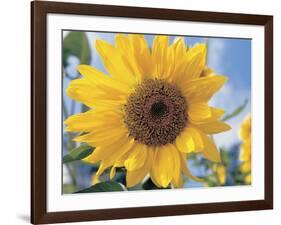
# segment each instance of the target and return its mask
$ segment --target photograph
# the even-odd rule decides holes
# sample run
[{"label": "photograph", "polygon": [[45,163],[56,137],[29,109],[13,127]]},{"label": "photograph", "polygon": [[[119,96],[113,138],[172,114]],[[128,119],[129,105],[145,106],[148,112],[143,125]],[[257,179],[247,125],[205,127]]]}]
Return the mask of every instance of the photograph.
[{"label": "photograph", "polygon": [[62,127],[61,135],[62,141],[62,194],[141,191],[161,191],[169,189],[189,189],[252,185],[251,168],[251,112],[252,42],[251,38],[237,38],[148,33],[132,33],[85,30],[71,30],[63,29],[61,33],[62,48],[61,71],[61,79],[62,91],[61,95],[62,111],[61,119]]}]

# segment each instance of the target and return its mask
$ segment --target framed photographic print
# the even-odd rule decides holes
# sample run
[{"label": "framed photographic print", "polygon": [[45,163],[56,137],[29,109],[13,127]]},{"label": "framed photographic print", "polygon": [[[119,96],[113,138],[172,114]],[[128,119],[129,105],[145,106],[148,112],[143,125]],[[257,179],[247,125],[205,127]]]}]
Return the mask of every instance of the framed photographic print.
[{"label": "framed photographic print", "polygon": [[31,3],[32,11],[32,53],[31,96],[32,100],[31,199],[31,221],[35,224],[178,215],[268,209],[273,209],[273,16],[130,7],[36,1]]}]

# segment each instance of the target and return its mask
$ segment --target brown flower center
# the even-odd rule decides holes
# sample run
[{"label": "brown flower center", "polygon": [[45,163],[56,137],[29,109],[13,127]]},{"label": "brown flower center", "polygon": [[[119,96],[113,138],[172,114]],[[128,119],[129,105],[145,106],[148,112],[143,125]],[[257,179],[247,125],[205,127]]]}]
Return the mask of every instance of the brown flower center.
[{"label": "brown flower center", "polygon": [[124,107],[124,119],[129,131],[129,135],[133,137],[135,140],[140,142],[149,146],[162,146],[173,142],[187,124],[186,109],[187,111],[187,104],[184,97],[182,97],[181,93],[174,85],[170,84],[163,80],[153,79],[147,79],[138,85],[133,93],[128,98],[127,103]]}]

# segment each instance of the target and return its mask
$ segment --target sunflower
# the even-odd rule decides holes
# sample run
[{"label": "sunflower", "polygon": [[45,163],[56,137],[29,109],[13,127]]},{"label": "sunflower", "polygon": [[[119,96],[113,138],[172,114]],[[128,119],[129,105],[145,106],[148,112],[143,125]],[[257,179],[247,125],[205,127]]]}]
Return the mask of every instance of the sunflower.
[{"label": "sunflower", "polygon": [[207,50],[205,44],[197,44],[191,48],[185,45],[183,38],[178,38],[169,46],[169,37],[160,35],[155,37],[151,49],[147,44],[144,35],[131,34],[127,35],[117,34],[115,38],[115,46],[103,40],[97,40],[95,46],[109,75],[87,65],[79,65],[78,70],[83,77],[72,81],[67,89],[67,94],[75,100],[87,105],[90,109],[86,112],[70,116],[66,121],[67,131],[83,133],[73,140],[83,142],[95,147],[94,152],[83,160],[93,163],[100,163],[99,168],[94,177],[94,183],[99,182],[99,177],[107,168],[111,168],[110,179],[114,179],[116,168],[121,167],[126,168],[126,187],[133,187],[149,176],[155,185],[159,187],[183,187],[183,174],[197,181],[202,181],[190,173],[186,161],[187,155],[193,152],[201,154],[209,160],[216,162],[220,162],[220,155],[210,135],[226,131],[231,128],[218,119],[224,114],[224,110],[209,106],[208,102],[211,98],[227,81],[226,77],[213,74],[214,72],[206,67],[206,60]]},{"label": "sunflower", "polygon": [[251,117],[249,114],[244,120],[242,123],[240,130],[240,138],[241,138],[243,142],[240,149],[240,159],[242,162],[241,166],[240,168],[242,172],[246,174],[244,180],[246,184],[250,184],[251,182]]},{"label": "sunflower", "polygon": [[218,182],[220,185],[224,185],[226,180],[226,176],[227,174],[225,166],[221,164],[215,164],[213,168],[213,169],[216,173],[218,181]]}]

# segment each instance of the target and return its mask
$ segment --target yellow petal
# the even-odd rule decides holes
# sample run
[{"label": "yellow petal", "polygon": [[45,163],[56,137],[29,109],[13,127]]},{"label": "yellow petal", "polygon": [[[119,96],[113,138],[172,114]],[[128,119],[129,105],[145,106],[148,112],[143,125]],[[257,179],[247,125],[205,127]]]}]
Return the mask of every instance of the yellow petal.
[{"label": "yellow petal", "polygon": [[174,155],[174,172],[173,176],[172,181],[173,186],[178,188],[183,186],[183,181],[181,171],[182,171],[181,168],[181,162],[179,154],[180,154],[175,146],[172,146],[173,151],[172,151]]},{"label": "yellow petal", "polygon": [[187,51],[187,47],[185,46],[184,39],[181,37],[175,39],[173,45],[172,43],[171,48],[174,48],[175,50],[175,61],[178,62],[183,59],[183,58],[185,55]]},{"label": "yellow petal", "polygon": [[251,116],[250,115],[246,116],[246,117],[242,123],[241,127],[239,131],[239,135],[242,140],[247,140],[251,138]]},{"label": "yellow petal", "polygon": [[200,77],[210,77],[215,75],[214,69],[213,71],[211,68],[210,68],[206,66],[205,67],[202,72],[201,71]]},{"label": "yellow petal", "polygon": [[182,152],[189,153],[195,151],[201,151],[203,148],[203,141],[202,141],[200,133],[198,133],[196,129],[192,128],[187,128],[177,137],[176,141],[176,145],[178,149]]},{"label": "yellow petal", "polygon": [[187,100],[189,103],[198,102],[208,102],[215,93],[226,83],[227,79],[227,77],[223,76],[216,75],[216,76],[207,77],[198,79],[190,80],[186,83],[180,82],[179,85],[181,87],[182,93],[186,96]]},{"label": "yellow petal", "polygon": [[[125,162],[130,154],[130,150],[132,150],[132,149],[134,146],[131,148],[131,149],[120,156],[115,162],[114,165],[116,167],[124,167]],[[134,144],[136,144],[135,142]]]},{"label": "yellow petal", "polygon": [[206,63],[206,57],[207,51],[206,44],[196,44],[195,46],[189,49],[187,53],[187,57],[186,61],[185,68],[182,75],[180,81],[181,79],[184,83],[188,83],[189,81],[190,80],[195,79],[200,77],[200,75],[204,68]]},{"label": "yellow petal", "polygon": [[142,76],[139,66],[139,64],[137,63],[135,58],[133,46],[132,47],[131,42],[128,37],[122,34],[117,34],[115,37],[116,46],[122,56],[123,61],[125,65],[125,66],[129,68],[131,72],[131,76],[135,76],[137,80],[141,80]]},{"label": "yellow petal", "polygon": [[150,77],[152,73],[152,60],[150,50],[148,45],[145,39],[144,35],[134,34],[129,34],[128,36],[130,40],[133,49],[133,53],[137,63],[138,63],[139,67],[139,69],[144,79],[145,78],[150,78]]},{"label": "yellow petal", "polygon": [[186,158],[186,154],[182,153],[180,154],[181,166],[183,171],[186,176],[195,181],[199,182],[203,182],[203,179],[193,176],[190,171],[189,171],[187,162]]},{"label": "yellow petal", "polygon": [[120,129],[117,131],[124,130],[122,121],[123,117],[122,112],[114,109],[115,108],[108,107],[104,109],[98,109],[90,110],[84,113],[76,114],[69,117],[64,121],[67,126],[66,129],[67,131],[76,132],[88,132],[93,131],[98,132],[102,132],[114,129]]},{"label": "yellow petal", "polygon": [[96,48],[102,60],[105,67],[111,76],[115,79],[128,85],[134,85],[136,81],[134,76],[132,76],[132,72],[125,64],[121,54],[120,54],[119,50],[110,44],[102,40],[97,40],[96,43]]},{"label": "yellow petal", "polygon": [[105,155],[105,153],[102,157],[103,160],[106,161],[111,162],[111,160],[113,165],[115,161],[116,163],[120,158],[120,157],[128,152],[133,148],[136,143],[133,139],[128,139],[128,137],[125,137],[125,139],[126,139],[124,143],[120,145],[112,145],[112,149],[115,149],[115,151],[113,150],[112,152],[111,147],[106,149],[109,149],[111,152],[111,154]]},{"label": "yellow petal", "polygon": [[74,138],[73,140],[77,142],[92,142],[96,144],[96,145],[103,144],[108,144],[116,140],[119,140],[122,135],[121,133],[125,134],[127,132],[122,132],[122,130],[117,128],[116,127],[113,131],[112,129],[110,133],[106,132],[106,128],[103,132],[97,132],[93,131],[86,134],[81,135]]},{"label": "yellow petal", "polygon": [[184,183],[183,184],[183,179],[182,174],[180,174],[176,176],[175,174],[171,182],[174,187],[177,188],[182,188]]},{"label": "yellow petal", "polygon": [[82,78],[83,79],[78,79],[71,81],[66,91],[66,92],[71,98],[84,104],[90,107],[90,108],[94,108],[95,107],[101,102],[107,103],[109,105],[120,105],[125,103],[127,94],[122,93],[117,90],[110,88],[107,87],[103,85],[100,87],[95,86],[94,84],[90,82],[86,79]]},{"label": "yellow petal", "polygon": [[226,168],[221,164],[220,164],[216,166],[215,171],[216,171],[219,182],[221,185],[225,184],[226,178]]},{"label": "yellow petal", "polygon": [[92,183],[95,184],[100,182],[99,178],[103,173],[105,170],[106,169],[112,165],[108,164],[107,164],[103,162],[101,162],[98,170],[94,176],[93,177]]},{"label": "yellow petal", "polygon": [[103,83],[106,84],[106,83],[109,79],[109,77],[105,74],[93,67],[88,65],[87,65],[82,64],[78,66],[77,69],[82,76],[94,82],[94,83],[98,81]]},{"label": "yellow petal", "polygon": [[225,112],[223,109],[211,107],[212,114],[212,118],[215,118],[217,121],[220,117],[221,119],[221,117]]},{"label": "yellow petal", "polygon": [[201,132],[200,132],[202,140],[203,140],[204,148],[202,152],[203,155],[209,160],[215,162],[220,162],[221,160],[220,153],[215,144],[208,136]]},{"label": "yellow petal", "polygon": [[166,79],[173,82],[182,70],[181,64],[180,62],[185,58],[186,54],[186,49],[183,38],[181,37],[175,39],[173,44],[168,47],[167,52],[167,62],[166,73],[164,74]]},{"label": "yellow petal", "polygon": [[124,164],[127,170],[131,171],[134,170],[138,169],[143,166],[144,163],[146,159],[147,155],[147,151],[148,151],[145,145],[137,144],[139,145],[135,145],[135,147],[131,150],[130,154]]},{"label": "yellow petal", "polygon": [[94,110],[90,110],[84,113],[81,113],[73,115],[67,118],[64,122],[67,126],[66,129],[67,131],[76,132],[80,132],[82,131],[87,132],[91,131],[94,124],[94,119],[93,121],[94,115]]},{"label": "yellow petal", "polygon": [[[116,168],[119,167],[124,167],[124,164],[128,157],[130,153],[130,150],[128,151],[123,154],[118,158],[115,161],[112,168],[111,169],[110,174],[110,178],[111,180],[115,177],[116,173]],[[131,150],[133,148],[132,146]]]},{"label": "yellow petal", "polygon": [[212,122],[204,123],[200,124],[196,124],[196,127],[202,131],[207,134],[214,134],[219,133],[230,130],[232,128],[229,125],[223,122],[219,121],[216,121]]},{"label": "yellow petal", "polygon": [[211,117],[212,113],[211,114],[211,110],[207,103],[199,102],[198,103],[194,103],[189,105],[188,108],[188,114],[189,118],[193,121],[200,121],[205,120]]},{"label": "yellow petal", "polygon": [[144,178],[149,172],[151,168],[153,162],[154,154],[154,150],[152,149],[148,149],[147,152],[147,157],[146,157],[144,165],[141,167],[139,169],[130,171],[131,170],[127,170],[126,179],[126,186],[128,187],[132,187],[136,185],[141,182]]},{"label": "yellow petal", "polygon": [[114,179],[114,178],[116,174],[116,168],[117,167],[113,166],[110,171],[110,180]]},{"label": "yellow petal", "polygon": [[[103,143],[107,143],[108,139],[110,141],[111,139],[109,138],[113,138],[117,136],[121,138],[123,134],[125,137],[127,133],[127,129],[123,124],[118,115],[109,113],[108,115],[114,115],[107,120],[98,116],[93,117],[93,121],[91,126],[91,130],[86,134],[83,134],[80,136],[75,137],[74,140],[78,142],[93,142],[97,144]],[[107,131],[110,130],[110,132]],[[105,115],[107,114],[106,112]]]},{"label": "yellow petal", "polygon": [[117,137],[112,140],[108,139],[107,142],[102,145],[96,145],[96,148],[92,154],[87,157],[83,159],[83,161],[91,163],[95,163],[101,160],[112,160],[116,161],[123,154],[124,154],[131,149],[133,145],[133,141],[128,139],[125,135],[125,137],[120,136],[119,138]]},{"label": "yellow petal", "polygon": [[88,65],[82,65],[82,64],[77,67],[77,69],[80,74],[91,82],[96,86],[101,87],[104,89],[105,87],[108,91],[109,88],[117,91],[121,93],[129,93],[130,91],[129,87],[121,82],[119,82],[116,80],[112,79],[112,78],[93,67]]},{"label": "yellow petal", "polygon": [[183,73],[185,67],[187,48],[185,45],[184,40],[182,37],[177,37],[179,38],[175,38],[173,43],[169,46],[166,52],[166,61],[162,78],[167,80],[175,84],[175,80]]},{"label": "yellow petal", "polygon": [[249,140],[250,141],[245,141],[245,142],[241,144],[240,159],[242,161],[249,161],[251,158],[251,141]]},{"label": "yellow petal", "polygon": [[163,73],[161,77],[163,79],[169,80],[173,79],[171,77],[174,75],[177,62],[176,61],[176,51],[175,47],[177,46],[171,46],[167,48],[165,60],[167,61],[163,64],[165,64],[163,68]]},{"label": "yellow petal", "polygon": [[191,79],[198,78],[200,75],[205,66],[206,62],[206,58],[207,52],[206,44],[197,44],[193,47],[188,50],[187,55],[189,62],[186,69],[186,74],[187,74],[189,79]]},{"label": "yellow petal", "polygon": [[183,60],[186,54],[186,48],[182,37],[175,39],[173,44],[168,47],[166,53],[165,51],[166,56],[166,58],[165,56],[166,61],[164,64],[162,78],[173,82],[174,76],[178,75],[178,73],[181,68],[179,67],[180,63],[179,62]]},{"label": "yellow petal", "polygon": [[243,162],[241,166],[241,170],[243,173],[247,173],[251,171],[251,161],[245,161],[247,162]]},{"label": "yellow petal", "polygon": [[167,51],[169,42],[169,38],[168,36],[160,35],[155,37],[153,42],[152,49],[152,60],[154,67],[153,72],[153,76],[156,78],[162,78],[166,75],[168,63],[167,62]]},{"label": "yellow petal", "polygon": [[192,120],[189,121],[191,125],[195,125],[196,126],[201,124],[214,122],[221,118],[221,117],[224,113],[224,110],[222,109],[211,107],[209,105],[209,108],[211,112],[211,116],[207,118],[206,118],[203,120],[198,121]]},{"label": "yellow petal", "polygon": [[105,135],[107,134],[103,132],[108,132],[109,128],[111,130],[118,129],[118,133],[121,129],[122,131],[124,130],[122,122],[122,117],[117,113],[112,113],[114,112],[109,113],[105,112],[104,116],[101,110],[99,113],[93,112],[92,115],[86,115],[84,116],[85,113],[80,114],[76,114],[67,118],[65,122],[66,126],[67,125],[66,129],[67,131],[76,132],[88,132],[95,131],[95,133],[104,133],[100,135]]},{"label": "yellow petal", "polygon": [[169,184],[171,181],[173,177],[174,167],[174,157],[173,150],[171,146],[172,145],[166,145],[162,147],[157,149],[155,155],[156,153],[155,157],[151,172],[151,175],[156,182],[162,187],[166,188]]},{"label": "yellow petal", "polygon": [[93,94],[94,86],[90,83],[86,81],[88,80],[82,79],[78,79],[71,81],[71,82],[66,90],[66,92],[68,95],[70,97],[75,100],[80,102],[90,107],[90,108],[94,107],[94,102],[95,104],[94,98],[95,98]]}]

